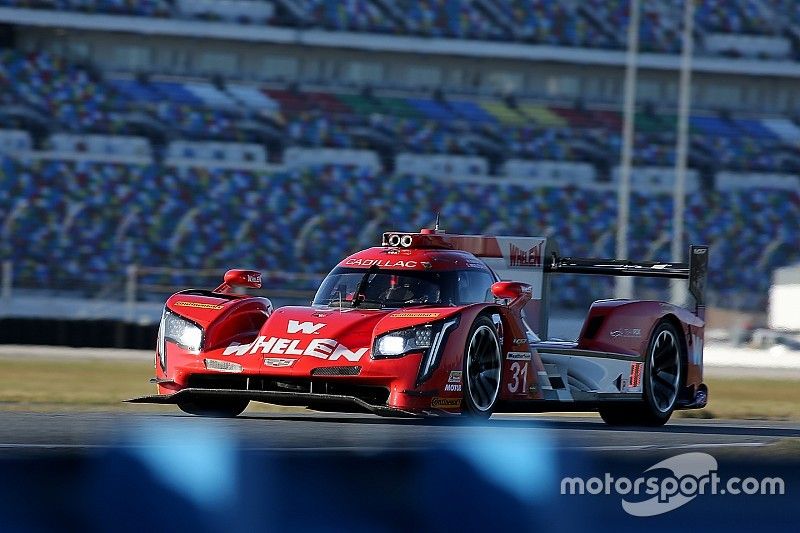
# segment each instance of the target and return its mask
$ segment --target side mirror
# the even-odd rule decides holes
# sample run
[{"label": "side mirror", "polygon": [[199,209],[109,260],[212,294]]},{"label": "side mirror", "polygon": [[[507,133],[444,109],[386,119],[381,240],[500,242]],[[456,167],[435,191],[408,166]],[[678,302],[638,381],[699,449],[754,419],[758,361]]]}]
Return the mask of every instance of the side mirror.
[{"label": "side mirror", "polygon": [[224,283],[232,287],[261,288],[261,275],[259,271],[233,269],[227,271],[224,277]]},{"label": "side mirror", "polygon": [[236,287],[257,288],[261,288],[262,285],[260,272],[251,270],[231,269],[226,272],[224,276],[224,280],[222,284],[214,290],[214,292],[227,293],[232,288]]},{"label": "side mirror", "polygon": [[532,286],[524,283],[511,281],[502,281],[496,282],[491,286],[491,291],[494,296],[499,299],[507,299],[516,300],[523,298],[530,299],[532,295]]}]

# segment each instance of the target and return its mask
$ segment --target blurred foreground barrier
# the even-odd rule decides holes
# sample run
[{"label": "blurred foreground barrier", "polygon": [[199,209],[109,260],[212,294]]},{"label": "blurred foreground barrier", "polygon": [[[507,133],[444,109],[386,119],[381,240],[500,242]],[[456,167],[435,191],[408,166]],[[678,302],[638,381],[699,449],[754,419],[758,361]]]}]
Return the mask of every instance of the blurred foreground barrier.
[{"label": "blurred foreground barrier", "polygon": [[[189,531],[193,533],[271,531],[401,531],[587,532],[676,532],[676,524],[691,523],[697,531],[737,531],[742,523],[757,523],[767,531],[796,531],[797,507],[789,505],[791,496],[721,496],[701,495],[684,498],[673,483],[672,499],[680,498],[680,506],[663,504],[663,514],[645,518],[626,514],[620,502],[633,498],[615,491],[574,494],[560,492],[563,476],[594,480],[599,487],[608,477],[634,479],[659,458],[622,454],[611,457],[572,452],[550,453],[543,450],[517,449],[515,454],[489,447],[467,450],[457,447],[429,450],[325,452],[280,451],[260,452],[242,450],[225,438],[226,431],[205,437],[173,431],[172,437],[149,443],[125,443],[90,453],[27,453],[0,456],[0,523],[3,531],[73,531],[92,532]],[[798,464],[745,462],[740,458],[719,461],[720,475],[763,476],[780,472],[790,490],[798,482]]]}]

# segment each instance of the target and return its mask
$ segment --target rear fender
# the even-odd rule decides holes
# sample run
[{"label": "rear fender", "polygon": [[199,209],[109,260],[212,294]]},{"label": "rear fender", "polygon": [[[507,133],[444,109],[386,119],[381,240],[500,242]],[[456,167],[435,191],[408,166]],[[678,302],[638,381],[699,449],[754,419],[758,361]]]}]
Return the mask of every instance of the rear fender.
[{"label": "rear fender", "polygon": [[686,309],[668,303],[652,301],[601,300],[592,304],[578,339],[578,348],[583,349],[635,355],[641,355],[646,352],[650,337],[657,324],[662,320],[669,317],[676,322],[685,337],[691,332],[702,332],[704,321]]},{"label": "rear fender", "polygon": [[651,336],[656,326],[664,319],[673,323],[679,331],[686,356],[685,383],[687,390],[697,390],[702,383],[703,371],[704,320],[688,310],[665,302],[648,301],[604,300],[595,302],[591,307],[583,326],[578,341],[578,348],[582,349],[633,355],[642,357],[646,353]]}]

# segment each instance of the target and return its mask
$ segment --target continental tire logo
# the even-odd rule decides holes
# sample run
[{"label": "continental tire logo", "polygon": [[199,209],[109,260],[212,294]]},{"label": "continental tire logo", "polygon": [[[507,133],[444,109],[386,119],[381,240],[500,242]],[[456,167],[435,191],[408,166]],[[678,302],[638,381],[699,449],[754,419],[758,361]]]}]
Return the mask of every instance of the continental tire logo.
[{"label": "continental tire logo", "polygon": [[461,403],[461,398],[444,398],[434,397],[431,402],[431,407],[434,408],[445,409],[452,408],[456,408],[460,407]]},{"label": "continental tire logo", "polygon": [[193,302],[185,301],[178,301],[173,304],[174,306],[179,307],[187,307],[192,308],[207,309],[218,310],[223,308],[223,305],[212,304],[208,303]]}]

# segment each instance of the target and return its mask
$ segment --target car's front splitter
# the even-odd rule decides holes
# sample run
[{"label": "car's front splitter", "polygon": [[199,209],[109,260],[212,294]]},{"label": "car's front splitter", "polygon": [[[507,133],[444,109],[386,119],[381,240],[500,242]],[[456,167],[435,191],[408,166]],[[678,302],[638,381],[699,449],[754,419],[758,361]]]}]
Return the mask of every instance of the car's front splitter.
[{"label": "car's front splitter", "polygon": [[334,411],[347,409],[333,409],[337,406],[354,408],[359,411],[372,413],[383,416],[404,417],[420,417],[424,414],[390,407],[383,405],[374,405],[354,396],[299,392],[267,391],[251,391],[243,390],[187,388],[173,394],[144,396],[130,399],[124,401],[132,403],[172,404],[199,398],[242,399],[280,405],[305,407],[317,405],[331,407]]}]

